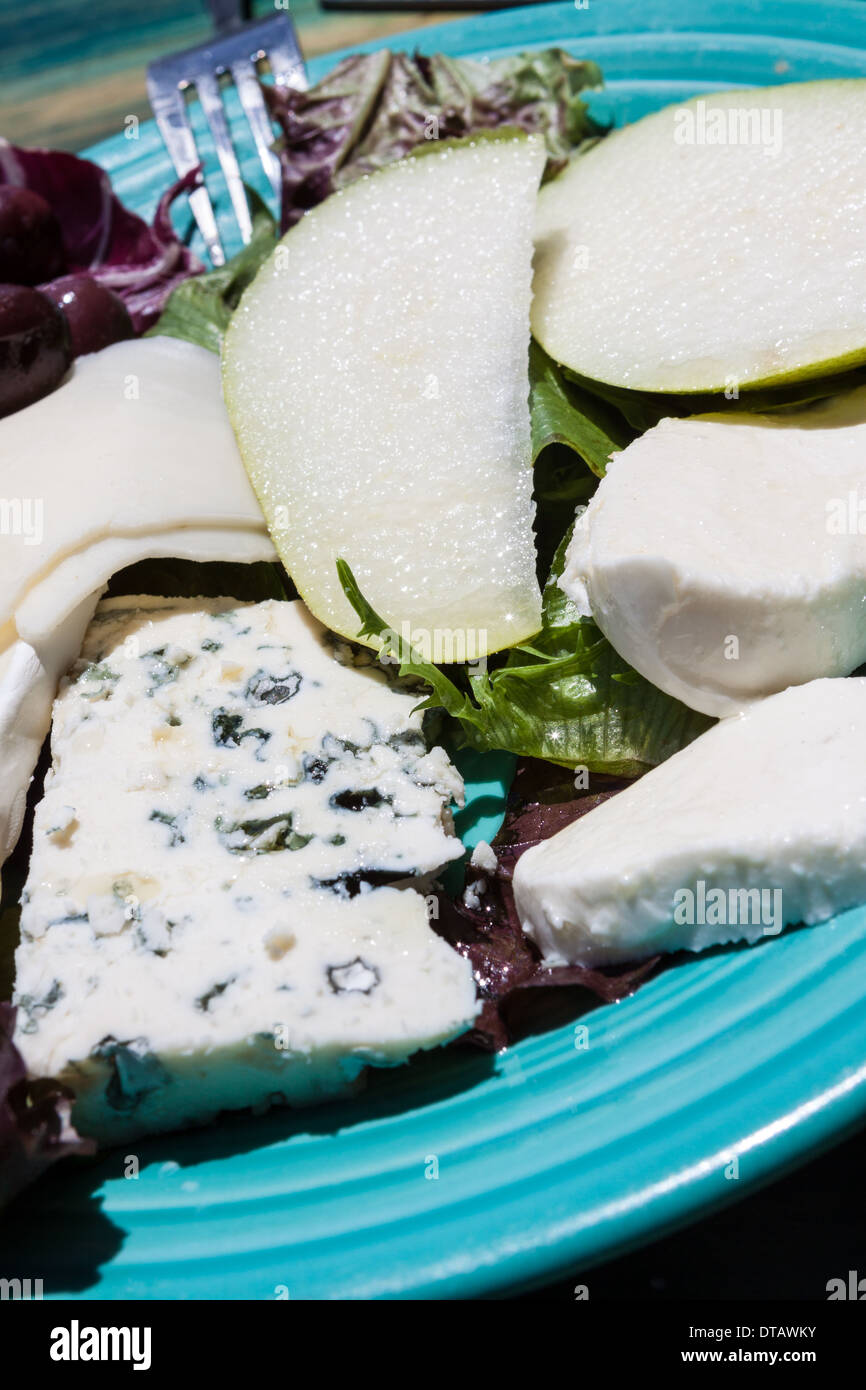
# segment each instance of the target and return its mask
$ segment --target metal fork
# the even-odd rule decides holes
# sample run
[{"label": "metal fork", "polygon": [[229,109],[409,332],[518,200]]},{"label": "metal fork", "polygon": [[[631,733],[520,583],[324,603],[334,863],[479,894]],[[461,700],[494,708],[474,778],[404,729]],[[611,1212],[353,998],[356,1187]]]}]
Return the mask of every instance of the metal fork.
[{"label": "metal fork", "polygon": [[[244,244],[251,240],[252,226],[248,203],[221,96],[219,79],[228,73],[233,80],[266,174],[278,199],[280,192],[279,162],[271,147],[275,136],[260,87],[256,64],[267,58],[276,84],[306,88],[305,66],[292,21],[286,12],[247,25],[242,0],[207,0],[217,29],[215,40],[156,60],[147,69],[147,93],[159,128],[179,178],[201,163],[187,112],[186,91],[194,88],[207,120]],[[190,206],[214,266],[224,265],[225,256],[208,190],[203,183],[189,195]]]}]

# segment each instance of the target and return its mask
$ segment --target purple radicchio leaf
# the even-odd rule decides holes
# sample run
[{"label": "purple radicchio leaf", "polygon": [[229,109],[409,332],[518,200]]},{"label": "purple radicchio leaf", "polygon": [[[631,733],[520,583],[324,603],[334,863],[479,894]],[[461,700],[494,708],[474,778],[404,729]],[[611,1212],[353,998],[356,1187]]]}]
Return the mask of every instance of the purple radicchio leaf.
[{"label": "purple radicchio leaf", "polygon": [[471,894],[455,901],[440,893],[437,932],[471,962],[483,1007],[473,1030],[462,1039],[490,1051],[506,1046],[514,1033],[520,1008],[529,993],[547,987],[578,986],[609,1003],[631,994],[655,969],[661,957],[614,967],[592,968],[578,965],[544,966],[538,949],[521,928],[514,903],[512,880],[516,862],[527,849],[553,835],[630,784],[628,779],[594,775],[591,781],[596,790],[575,796],[573,775],[552,764],[525,758],[518,765],[503,825],[491,845],[497,859],[496,870],[486,871],[469,865],[466,872]]},{"label": "purple radicchio leaf", "polygon": [[87,1155],[95,1151],[94,1142],[80,1138],[70,1122],[72,1093],[58,1082],[47,1080],[28,1080],[23,1059],[13,1041],[16,1010],[12,1004],[0,1002],[0,1207],[26,1185],[38,1178],[53,1162],[69,1154]]},{"label": "purple radicchio leaf", "polygon": [[64,151],[26,149],[0,141],[0,183],[29,189],[43,197],[52,208],[60,224],[69,274],[88,274],[122,298],[138,334],[154,323],[174,286],[205,268],[177,236],[168,213],[175,198],[197,185],[201,173],[196,169],[174,184],[161,198],[151,226],[123,205],[112,190],[108,174],[95,163]]}]

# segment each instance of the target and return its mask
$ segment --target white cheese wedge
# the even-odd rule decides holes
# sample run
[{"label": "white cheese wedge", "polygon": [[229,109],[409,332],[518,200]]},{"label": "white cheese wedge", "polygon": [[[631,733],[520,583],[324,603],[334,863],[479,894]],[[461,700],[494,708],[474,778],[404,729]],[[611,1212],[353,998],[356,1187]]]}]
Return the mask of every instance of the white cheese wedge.
[{"label": "white cheese wedge", "polygon": [[[69,378],[53,394],[0,421],[0,453],[5,529],[0,577],[0,623],[11,619],[29,589],[68,556],[81,553],[85,546],[111,538],[143,536],[186,527],[254,531],[266,545],[264,519],[241,463],[222,401],[219,364],[213,353],[179,340],[161,337],[126,341],[78,360]],[[79,588],[77,598],[82,601],[90,591]]]},{"label": "white cheese wedge", "polygon": [[819,922],[866,900],[866,678],[819,680],[779,693],[716,725],[682,751],[520,858],[514,873],[515,900],[522,927],[535,939],[548,963],[612,964],[679,949],[698,951],[717,944],[776,935],[785,924]]},{"label": "white cheese wedge", "polygon": [[172,530],[129,537],[109,537],[92,542],[81,550],[62,559],[28,591],[15,613],[15,628],[22,639],[33,644],[46,641],[83,595],[97,594],[114,574],[127,567],[147,559],[170,558],[203,562],[246,563],[277,560],[276,553],[266,532],[249,529],[179,527]]},{"label": "white cheese wedge", "polygon": [[801,412],[785,415],[719,415],[665,420],[614,457],[587,510],[577,519],[560,586],[593,618],[618,652],[652,683],[693,708],[710,715],[729,715],[755,699],[818,677],[848,674],[866,659],[866,387]]},{"label": "white cheese wedge", "polygon": [[346,1090],[366,1064],[391,1065],[466,1030],[478,1010],[471,967],[431,930],[421,889],[440,866],[463,851],[450,830],[449,804],[463,785],[441,749],[426,750],[415,698],[389,684],[371,657],[358,666],[349,648],[329,637],[299,603],[115,598],[100,604],[78,661],[56,700],[52,736],[53,766],[35,816],[33,856],[23,904],[17,965],[18,1043],[31,1074],[61,1077],[77,1094],[73,1119],[80,1131],[108,1142],[207,1120],[223,1108],[306,1102]]},{"label": "white cheese wedge", "polygon": [[35,647],[21,640],[15,640],[0,653],[0,834],[0,865],[4,862],[17,842],[24,816],[28,788],[42,745],[50,727],[51,711],[59,679],[75,658],[96,604],[95,594],[70,612],[46,640]]}]

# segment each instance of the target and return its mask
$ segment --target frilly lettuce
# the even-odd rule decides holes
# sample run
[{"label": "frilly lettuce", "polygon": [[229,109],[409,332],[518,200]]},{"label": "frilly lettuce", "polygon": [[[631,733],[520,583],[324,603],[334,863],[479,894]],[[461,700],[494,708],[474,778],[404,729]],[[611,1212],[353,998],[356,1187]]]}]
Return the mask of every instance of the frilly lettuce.
[{"label": "frilly lettuce", "polygon": [[530,344],[529,365],[532,453],[534,463],[551,444],[563,444],[582,459],[597,478],[604,475],[610,455],[626,446],[634,436],[634,431],[619,411],[598,396],[567,379],[561,369],[533,339]]},{"label": "frilly lettuce", "polygon": [[637,776],[687,745],[713,722],[658,690],[623,661],[590,618],[582,617],[559,586],[570,530],[559,544],[543,596],[541,630],[531,641],[510,650],[504,663],[492,669],[452,668],[451,674],[427,661],[366,602],[345,560],[336,562],[343,589],[361,621],[359,636],[380,639],[380,659],[398,664],[400,677],[414,677],[432,687],[421,708],[442,708],[459,726],[464,744],[478,750],[498,749],[596,773],[624,776]]},{"label": "frilly lettuce", "polygon": [[412,149],[428,140],[460,137],[510,124],[544,136],[549,153],[548,174],[558,171],[578,144],[605,133],[589,116],[581,91],[601,85],[601,72],[594,63],[578,61],[562,49],[548,49],[484,62],[433,55],[378,52],[346,58],[311,90],[265,88],[271,114],[283,131],[278,147],[282,171],[282,227],[287,230],[310,208],[346,184],[406,155]]}]

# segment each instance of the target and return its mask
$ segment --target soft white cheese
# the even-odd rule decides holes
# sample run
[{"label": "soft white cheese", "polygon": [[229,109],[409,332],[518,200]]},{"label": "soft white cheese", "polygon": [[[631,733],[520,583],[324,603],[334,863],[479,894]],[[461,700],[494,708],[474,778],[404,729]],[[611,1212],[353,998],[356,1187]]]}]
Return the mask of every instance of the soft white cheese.
[{"label": "soft white cheese", "polygon": [[819,680],[779,693],[716,725],[682,751],[520,858],[513,877],[516,906],[523,928],[535,939],[548,963],[608,964],[679,949],[700,950],[715,944],[775,935],[788,923],[818,923],[841,910],[866,901],[866,678]]},{"label": "soft white cheese", "polygon": [[[177,339],[159,337],[125,341],[77,360],[71,375],[57,390],[27,408],[0,420],[0,454],[4,508],[3,564],[0,570],[0,623],[12,618],[29,589],[63,559],[107,538],[142,537],[185,527],[253,531],[266,544],[265,521],[242,465],[222,401],[219,362],[212,352]],[[76,596],[81,601],[101,582],[86,588],[87,580]]]},{"label": "soft white cheese", "polygon": [[866,387],[799,413],[788,416],[735,414],[664,420],[614,457],[587,510],[578,518],[561,581],[562,588],[595,621],[618,652],[653,684],[705,714],[725,716],[764,696],[818,677],[848,674],[866,659]]},{"label": "soft white cheese", "polygon": [[490,873],[496,872],[497,864],[496,855],[490,844],[482,839],[476,845],[473,849],[470,862],[472,866]]},{"label": "soft white cheese", "polygon": [[100,604],[78,661],[56,700],[52,737],[53,767],[35,817],[33,856],[23,902],[17,967],[18,1043],[31,1074],[58,1076],[76,1091],[75,1124],[105,1141],[206,1120],[222,1108],[313,1100],[346,1088],[367,1062],[390,1065],[465,1030],[477,1010],[471,966],[430,930],[424,898],[403,885],[419,884],[463,850],[450,832],[449,802],[462,785],[441,749],[426,751],[415,697],[393,687],[369,659],[356,666],[298,603],[118,598]]},{"label": "soft white cheese", "polygon": [[7,858],[17,842],[24,816],[28,787],[50,724],[52,705],[60,676],[70,665],[79,651],[84,633],[95,607],[96,598],[95,594],[70,611],[50,636],[34,645],[15,639],[0,654],[0,808],[0,865]]},{"label": "soft white cheese", "polygon": [[276,560],[276,555],[267,532],[247,528],[185,527],[133,536],[107,537],[94,541],[60,560],[30,588],[15,612],[15,627],[22,640],[35,644],[46,641],[84,595],[93,595],[93,602],[111,577],[126,567],[147,559],[170,558],[203,562],[246,563]]}]

